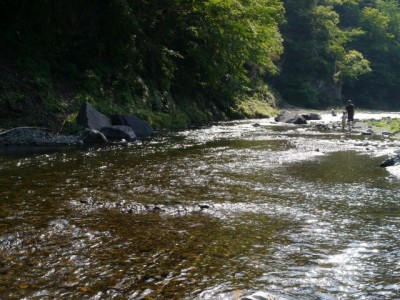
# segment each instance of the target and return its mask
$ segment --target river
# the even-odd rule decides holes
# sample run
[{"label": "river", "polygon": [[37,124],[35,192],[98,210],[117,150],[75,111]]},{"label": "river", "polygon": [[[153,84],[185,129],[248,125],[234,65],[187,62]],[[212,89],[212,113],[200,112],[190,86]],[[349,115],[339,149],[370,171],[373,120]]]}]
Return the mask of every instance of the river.
[{"label": "river", "polygon": [[[400,299],[400,174],[398,167],[380,168],[379,163],[400,148],[400,142],[383,136],[368,136],[336,130],[319,131],[314,127],[277,124],[271,118],[220,123],[204,128],[179,132],[160,134],[151,142],[83,149],[62,149],[32,153],[6,151],[0,157],[0,299],[238,299],[249,295],[258,296],[262,299]],[[324,113],[322,122],[331,122],[334,118]],[[379,118],[386,115],[368,113],[368,117]]]}]

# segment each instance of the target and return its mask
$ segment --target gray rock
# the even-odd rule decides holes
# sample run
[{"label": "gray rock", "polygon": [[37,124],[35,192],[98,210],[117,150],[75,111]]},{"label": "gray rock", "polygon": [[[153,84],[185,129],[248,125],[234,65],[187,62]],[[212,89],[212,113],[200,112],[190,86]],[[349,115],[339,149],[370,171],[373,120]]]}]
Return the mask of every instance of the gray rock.
[{"label": "gray rock", "polygon": [[18,127],[4,132],[0,136],[0,140],[1,144],[8,145],[36,145],[39,140],[45,140],[51,136],[47,131],[41,129],[35,128]]},{"label": "gray rock", "polygon": [[366,132],[361,132],[361,135],[373,135],[373,131],[364,131]]},{"label": "gray rock", "polygon": [[82,106],[80,110],[76,119],[77,123],[85,128],[99,130],[104,127],[111,126],[111,121],[108,117],[101,113],[96,110],[90,103],[86,102],[82,105]]},{"label": "gray rock", "polygon": [[275,119],[276,122],[290,123],[295,124],[307,124],[307,122],[305,118],[304,117],[292,112],[286,111],[285,110],[282,114],[278,115]]},{"label": "gray rock", "polygon": [[392,166],[400,164],[400,157],[399,155],[395,155],[397,156],[391,157],[383,161],[380,165],[380,167],[385,167]]},{"label": "gray rock", "polygon": [[7,131],[0,134],[0,145],[17,145],[40,146],[65,145],[73,145],[79,143],[79,137],[70,135],[55,135],[51,134],[48,130],[37,128],[22,127],[18,127]]},{"label": "gray rock", "polygon": [[271,294],[266,292],[258,291],[253,294],[243,297],[240,298],[240,300],[277,300],[279,299],[275,296]]},{"label": "gray rock", "polygon": [[302,114],[302,117],[306,120],[320,120],[322,119],[321,115],[320,115],[316,113],[310,113],[308,114]]},{"label": "gray rock", "polygon": [[104,127],[99,131],[104,134],[108,140],[119,140],[132,141],[136,140],[136,136],[134,132],[131,127],[123,125],[113,125],[115,126]]},{"label": "gray rock", "polygon": [[135,134],[138,139],[147,139],[153,137],[154,133],[154,131],[150,124],[144,120],[141,119],[133,115],[115,115],[111,117],[111,120],[113,125],[123,125],[131,127]]},{"label": "gray rock", "polygon": [[317,130],[322,131],[327,131],[331,129],[329,125],[325,124],[316,124],[315,127]]},{"label": "gray rock", "polygon": [[83,142],[85,144],[103,144],[108,143],[108,141],[105,135],[99,131],[98,131],[94,129],[86,129],[80,138]]}]

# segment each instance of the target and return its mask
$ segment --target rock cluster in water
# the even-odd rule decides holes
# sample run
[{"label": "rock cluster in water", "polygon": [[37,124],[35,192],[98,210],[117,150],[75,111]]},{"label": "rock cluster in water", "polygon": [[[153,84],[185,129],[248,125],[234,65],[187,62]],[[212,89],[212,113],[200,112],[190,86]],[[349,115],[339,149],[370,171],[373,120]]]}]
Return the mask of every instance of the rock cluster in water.
[{"label": "rock cluster in water", "polygon": [[116,115],[109,118],[96,110],[90,103],[86,102],[81,108],[77,117],[77,123],[84,129],[80,135],[66,135],[52,134],[49,130],[41,128],[23,127],[16,128],[0,133],[0,145],[6,146],[11,145],[40,146],[75,145],[90,144],[105,144],[111,141],[127,142],[139,139],[148,139],[152,138],[154,133],[153,129],[149,123],[133,115]]}]

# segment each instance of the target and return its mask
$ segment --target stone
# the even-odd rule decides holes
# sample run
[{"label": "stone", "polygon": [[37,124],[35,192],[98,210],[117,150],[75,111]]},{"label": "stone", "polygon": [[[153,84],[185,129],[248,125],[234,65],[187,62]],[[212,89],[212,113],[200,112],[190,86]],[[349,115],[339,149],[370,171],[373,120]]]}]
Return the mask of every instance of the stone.
[{"label": "stone", "polygon": [[295,124],[307,124],[307,122],[305,118],[304,117],[292,112],[286,111],[285,110],[282,114],[278,115],[275,119],[276,122],[290,123]]},{"label": "stone", "polygon": [[306,120],[320,120],[322,119],[321,115],[320,115],[316,113],[310,113],[308,114],[302,114],[302,117]]},{"label": "stone", "polygon": [[108,143],[108,141],[105,135],[99,131],[98,131],[94,129],[86,129],[80,138],[83,142],[85,144],[103,144]]},{"label": "stone", "polygon": [[111,117],[111,120],[113,125],[125,125],[131,127],[133,131],[138,139],[147,139],[152,138],[154,134],[154,130],[148,122],[133,115],[115,115]]},{"label": "stone", "polygon": [[36,145],[40,140],[44,141],[50,137],[50,135],[47,131],[37,128],[18,127],[5,132],[1,133],[0,138],[0,143],[6,145]]},{"label": "stone", "polygon": [[77,123],[85,128],[92,129],[99,131],[104,127],[111,126],[111,120],[106,116],[95,109],[89,102],[85,102],[82,106],[78,114],[76,119]]},{"label": "stone", "polygon": [[99,131],[104,134],[108,140],[119,140],[132,141],[136,140],[136,136],[134,132],[131,127],[123,125],[114,125],[112,126],[104,127]]},{"label": "stone", "polygon": [[317,130],[324,131],[330,130],[330,129],[329,125],[325,124],[316,124],[315,127]]},{"label": "stone", "polygon": [[399,155],[395,155],[397,156],[391,157],[383,161],[380,165],[380,167],[385,167],[392,166],[400,164],[400,157]]}]

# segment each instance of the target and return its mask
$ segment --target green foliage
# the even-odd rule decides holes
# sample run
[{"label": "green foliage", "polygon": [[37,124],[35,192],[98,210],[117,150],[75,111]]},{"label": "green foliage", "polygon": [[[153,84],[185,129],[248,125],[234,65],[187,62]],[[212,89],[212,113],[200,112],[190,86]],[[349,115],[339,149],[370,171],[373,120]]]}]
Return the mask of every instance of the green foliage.
[{"label": "green foliage", "polygon": [[400,68],[400,46],[398,42],[400,35],[400,10],[398,1],[388,0],[385,1],[372,1],[361,7],[358,22],[365,34],[353,41],[354,47],[360,49],[363,55],[370,63],[371,72],[361,77],[356,81],[351,80],[346,83],[343,88],[343,92],[360,104],[368,108],[383,109],[400,109],[400,97],[398,91],[400,84],[399,70]]},{"label": "green foliage", "polygon": [[[105,114],[122,113],[137,114],[159,126],[179,127],[233,117],[248,117],[269,114],[262,106],[274,107],[273,96],[266,84],[275,88],[284,100],[296,105],[316,108],[339,103],[342,97],[351,98],[360,106],[400,107],[398,88],[400,84],[400,9],[397,0],[374,1],[354,0],[161,0],[148,1],[132,0],[88,1],[6,0],[0,2],[0,80],[2,87],[0,94],[0,119],[7,115],[16,120],[26,119],[28,123],[60,122],[76,111],[84,101],[89,101]],[[40,122],[32,119],[37,115],[41,117]]]},{"label": "green foliage", "polygon": [[78,134],[83,131],[82,130],[81,126],[76,123],[77,112],[72,114],[68,115],[64,121],[61,131],[68,134]]},{"label": "green foliage", "polygon": [[343,59],[338,62],[338,67],[339,71],[333,75],[336,77],[339,82],[343,78],[356,79],[360,76],[369,72],[371,72],[370,63],[369,61],[365,59],[361,53],[355,50],[351,50],[344,55]]},{"label": "green foliage", "polygon": [[181,111],[176,111],[173,113],[169,113],[155,112],[157,113],[152,112],[150,116],[148,114],[147,120],[151,123],[154,128],[159,130],[167,128],[172,129],[182,129],[186,128],[190,125],[191,121],[189,118],[189,116]]},{"label": "green foliage", "polygon": [[[103,112],[110,113],[120,111],[135,113],[142,111],[152,111],[154,115],[172,114],[180,108],[194,122],[205,122],[218,117],[222,117],[237,95],[260,84],[262,75],[276,73],[278,68],[276,63],[283,50],[279,24],[284,21],[284,9],[280,0],[230,0],[226,1],[206,0],[170,0],[140,1],[136,0],[84,1],[49,1],[7,0],[0,3],[0,30],[7,33],[0,38],[0,45],[9,53],[16,53],[15,57],[8,55],[9,60],[18,62],[18,66],[31,73],[37,79],[41,101],[51,106],[50,110],[62,110],[63,115],[75,111],[85,101],[89,101]],[[62,94],[59,82],[66,82],[73,87],[74,95],[57,107],[54,95]]]},{"label": "green foliage", "polygon": [[370,120],[366,121],[367,124],[383,129],[383,130],[398,131],[400,130],[400,119],[398,118],[393,118],[387,117],[389,118],[382,118],[382,119],[377,121],[375,120]]},{"label": "green foliage", "polygon": [[397,90],[400,85],[400,46],[398,42],[400,38],[400,15],[399,2],[395,0],[375,1],[352,0],[340,1],[303,1],[285,0],[287,24],[282,27],[285,49],[281,67],[281,71],[275,82],[278,90],[284,99],[295,105],[322,106],[326,103],[341,102],[341,98],[353,98],[357,105],[370,108],[391,109],[400,109],[400,97]]}]

